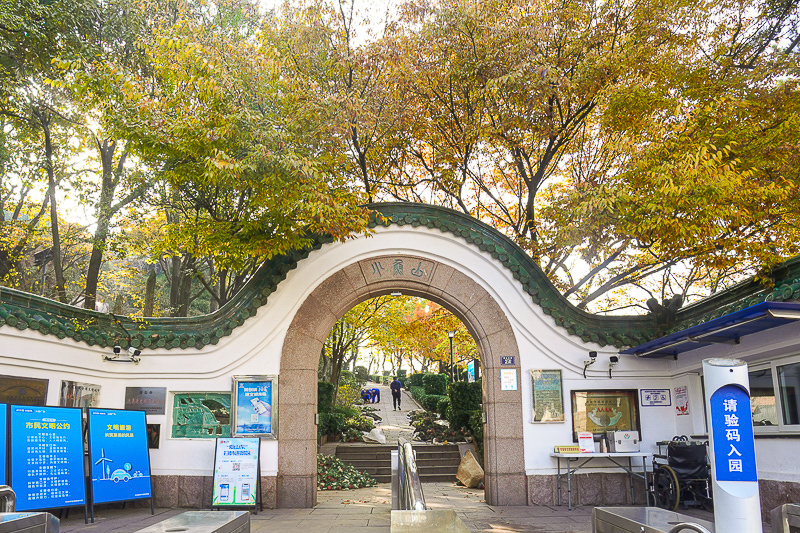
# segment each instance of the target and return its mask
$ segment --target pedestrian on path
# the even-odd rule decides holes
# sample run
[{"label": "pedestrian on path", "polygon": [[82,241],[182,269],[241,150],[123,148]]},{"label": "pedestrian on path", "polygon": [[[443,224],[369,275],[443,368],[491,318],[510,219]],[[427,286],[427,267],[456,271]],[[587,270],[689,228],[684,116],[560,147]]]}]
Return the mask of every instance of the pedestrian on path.
[{"label": "pedestrian on path", "polygon": [[401,410],[401,395],[402,383],[394,377],[390,387],[393,399],[393,410]]}]

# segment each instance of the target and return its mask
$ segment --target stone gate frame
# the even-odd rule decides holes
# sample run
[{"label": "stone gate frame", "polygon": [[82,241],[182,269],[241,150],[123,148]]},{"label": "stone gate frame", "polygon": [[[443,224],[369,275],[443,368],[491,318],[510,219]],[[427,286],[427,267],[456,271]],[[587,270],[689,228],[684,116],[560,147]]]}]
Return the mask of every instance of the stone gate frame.
[{"label": "stone gate frame", "polygon": [[521,380],[519,349],[511,323],[500,306],[484,287],[458,269],[430,259],[411,255],[389,255],[383,254],[358,261],[334,273],[313,290],[300,306],[289,327],[281,353],[279,384],[281,395],[279,404],[277,506],[304,508],[316,505],[316,468],[317,434],[315,420],[317,409],[317,370],[323,343],[336,322],[352,307],[368,299],[398,291],[404,294],[428,299],[446,307],[462,321],[477,343],[481,358],[483,409],[485,418],[484,435],[485,499],[489,505],[527,505],[527,486],[524,459],[522,402],[520,382],[515,391],[500,391],[500,355],[514,356],[515,368]]}]

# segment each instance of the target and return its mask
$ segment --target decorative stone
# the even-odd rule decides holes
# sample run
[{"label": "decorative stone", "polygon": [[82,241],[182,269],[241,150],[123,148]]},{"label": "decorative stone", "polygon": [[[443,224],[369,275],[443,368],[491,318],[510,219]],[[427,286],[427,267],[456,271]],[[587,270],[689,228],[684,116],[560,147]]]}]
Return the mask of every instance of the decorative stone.
[{"label": "decorative stone", "polygon": [[456,475],[457,480],[468,488],[477,488],[484,480],[484,471],[470,450],[468,450],[463,456]]}]

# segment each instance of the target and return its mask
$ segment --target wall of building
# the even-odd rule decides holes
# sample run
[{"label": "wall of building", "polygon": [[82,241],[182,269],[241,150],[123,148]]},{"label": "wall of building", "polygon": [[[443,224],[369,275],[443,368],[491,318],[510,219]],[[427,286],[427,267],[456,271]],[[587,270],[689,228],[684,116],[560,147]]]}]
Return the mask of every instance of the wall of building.
[{"label": "wall of building", "polygon": [[[529,478],[529,503],[554,503],[556,462],[550,456],[554,445],[573,443],[570,398],[571,390],[664,388],[689,387],[691,415],[676,417],[674,405],[667,407],[640,407],[643,452],[656,452],[655,442],[680,434],[704,434],[700,364],[704,357],[739,357],[751,362],[800,352],[800,326],[792,325],[743,339],[741,345],[707,347],[677,360],[622,357],[609,379],[608,360],[618,349],[585,343],[556,325],[522,290],[510,272],[488,254],[445,233],[423,227],[393,226],[378,229],[374,235],[323,246],[292,270],[256,314],[214,346],[184,350],[143,349],[140,365],[102,361],[108,350],[27,330],[21,331],[7,326],[0,328],[0,374],[50,379],[47,405],[57,405],[61,379],[101,385],[101,407],[123,408],[125,387],[168,387],[166,415],[148,416],[148,422],[162,424],[161,446],[151,454],[153,475],[162,478],[156,492],[164,502],[194,505],[198,497],[187,495],[206,492],[213,467],[214,439],[174,439],[170,437],[171,393],[230,391],[232,375],[279,374],[282,350],[291,321],[309,294],[332,274],[359,261],[386,254],[405,254],[427,258],[462,272],[491,294],[512,326],[519,348],[519,383],[522,399],[525,473]],[[529,371],[537,369],[561,369],[563,377],[564,423],[532,424],[532,391]],[[765,480],[797,483],[799,476],[790,451],[793,439],[758,439],[757,444],[759,470]],[[585,503],[625,499],[624,478],[598,473],[580,481]],[[269,493],[277,475],[280,441],[262,441],[262,472]],[[583,363],[591,349],[599,355],[583,378]],[[274,491],[266,496],[266,505],[274,504]],[[183,500],[175,499],[179,492],[187,492]]]}]

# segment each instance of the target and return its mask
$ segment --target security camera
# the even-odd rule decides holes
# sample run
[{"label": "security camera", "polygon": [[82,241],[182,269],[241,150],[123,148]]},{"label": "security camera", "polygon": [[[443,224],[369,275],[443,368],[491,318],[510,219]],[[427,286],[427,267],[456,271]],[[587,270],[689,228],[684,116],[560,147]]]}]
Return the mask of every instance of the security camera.
[{"label": "security camera", "polygon": [[586,370],[590,365],[594,364],[597,358],[597,352],[595,351],[590,351],[588,355],[589,355],[589,359],[585,360],[584,359],[583,365],[584,363],[583,377],[586,378]]},{"label": "security camera", "polygon": [[609,361],[610,366],[612,366],[616,365],[619,361],[619,357],[617,356],[610,356]]}]

